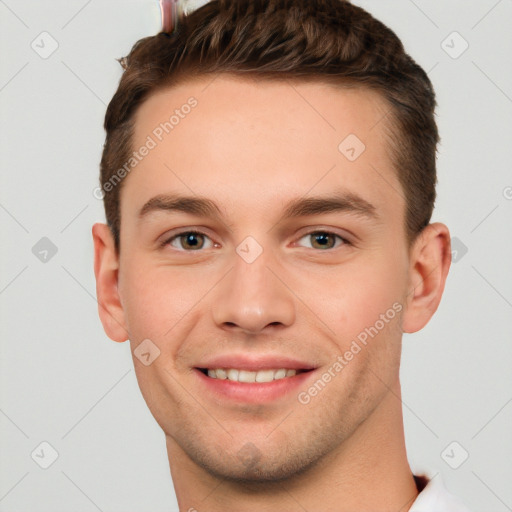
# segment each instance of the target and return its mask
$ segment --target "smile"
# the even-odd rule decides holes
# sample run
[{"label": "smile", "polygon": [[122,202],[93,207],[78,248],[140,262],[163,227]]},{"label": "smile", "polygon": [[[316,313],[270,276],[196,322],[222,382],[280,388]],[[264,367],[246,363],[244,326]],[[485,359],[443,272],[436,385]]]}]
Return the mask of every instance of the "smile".
[{"label": "smile", "polygon": [[200,369],[204,374],[211,378],[216,379],[233,381],[245,383],[265,383],[290,377],[292,377],[306,370],[299,370],[282,368],[278,369],[268,369],[256,371],[252,371],[240,369],[228,368],[230,369],[219,368],[215,369]]},{"label": "smile", "polygon": [[270,403],[276,400],[296,397],[297,392],[306,385],[307,380],[313,379],[314,369],[273,367],[245,369],[241,368],[226,367],[216,368],[194,367],[194,373],[198,379],[198,384],[202,390],[201,394],[214,398],[218,403],[222,403],[226,400],[231,403],[256,404]]}]

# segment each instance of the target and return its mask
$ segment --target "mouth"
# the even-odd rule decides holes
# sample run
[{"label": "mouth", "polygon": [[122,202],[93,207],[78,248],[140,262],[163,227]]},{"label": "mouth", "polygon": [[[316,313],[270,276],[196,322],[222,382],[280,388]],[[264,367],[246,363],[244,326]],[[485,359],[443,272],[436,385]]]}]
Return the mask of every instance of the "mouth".
[{"label": "mouth", "polygon": [[195,363],[193,370],[197,384],[204,396],[208,396],[218,404],[262,404],[292,399],[297,393],[310,382],[319,367],[306,359],[302,360],[284,355],[268,354],[251,354],[234,352],[230,354],[219,354],[214,357]]},{"label": "mouth", "polygon": [[285,365],[276,367],[264,364],[248,364],[244,367],[241,363],[240,367],[230,367],[221,365],[212,367],[194,367],[194,373],[197,378],[197,383],[205,397],[211,397],[217,405],[242,404],[246,406],[250,404],[269,404],[278,401],[294,399],[299,391],[307,386],[309,381],[314,378],[315,368],[290,368]]},{"label": "mouth", "polygon": [[292,369],[288,368],[266,369],[256,371],[234,368],[195,368],[211,379],[225,380],[242,383],[270,383],[277,380],[281,380],[290,378],[300,374],[312,371],[312,369]]}]

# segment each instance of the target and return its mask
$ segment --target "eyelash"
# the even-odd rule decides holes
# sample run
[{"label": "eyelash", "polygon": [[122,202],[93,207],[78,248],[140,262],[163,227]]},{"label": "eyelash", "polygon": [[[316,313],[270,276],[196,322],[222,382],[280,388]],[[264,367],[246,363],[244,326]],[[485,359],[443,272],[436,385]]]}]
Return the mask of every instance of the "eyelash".
[{"label": "eyelash", "polygon": [[[323,250],[318,250],[318,252],[327,252],[332,251],[344,245],[353,245],[349,240],[338,234],[327,230],[317,229],[308,232],[302,235],[299,239],[300,240],[308,236],[315,234],[324,234],[333,236],[342,241],[342,243],[337,246]],[[174,240],[178,239],[184,235],[188,235],[191,234],[196,235],[200,235],[205,237],[210,238],[207,234],[201,231],[197,230],[186,230],[178,233],[174,234],[169,238],[162,242],[161,247],[164,247],[171,244]],[[195,250],[176,249],[180,252],[200,252],[201,248],[196,251]]]}]

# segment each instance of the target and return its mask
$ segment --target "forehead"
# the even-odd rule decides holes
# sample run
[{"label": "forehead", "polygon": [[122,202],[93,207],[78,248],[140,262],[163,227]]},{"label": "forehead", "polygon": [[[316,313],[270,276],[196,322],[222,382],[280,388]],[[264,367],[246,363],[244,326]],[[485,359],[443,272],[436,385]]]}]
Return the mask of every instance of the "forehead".
[{"label": "forehead", "polygon": [[228,207],[241,202],[245,208],[273,208],[287,199],[341,188],[364,197],[384,210],[402,206],[401,188],[389,157],[389,143],[385,122],[389,107],[378,93],[357,87],[338,87],[317,82],[252,80],[223,76],[216,76],[188,82],[153,93],[137,110],[132,148],[136,152],[144,146],[152,146],[132,170],[123,188],[122,200],[139,206],[156,194],[181,192],[209,197]]}]

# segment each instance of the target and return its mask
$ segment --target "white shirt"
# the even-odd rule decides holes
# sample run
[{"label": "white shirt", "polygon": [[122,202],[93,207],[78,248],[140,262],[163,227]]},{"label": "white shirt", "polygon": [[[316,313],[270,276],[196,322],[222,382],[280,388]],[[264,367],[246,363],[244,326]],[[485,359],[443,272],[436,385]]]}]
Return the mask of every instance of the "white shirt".
[{"label": "white shirt", "polygon": [[470,512],[468,508],[456,497],[447,491],[445,487],[440,474],[438,474],[431,479],[429,474],[425,477],[429,480],[427,484],[417,497],[408,512]]}]

